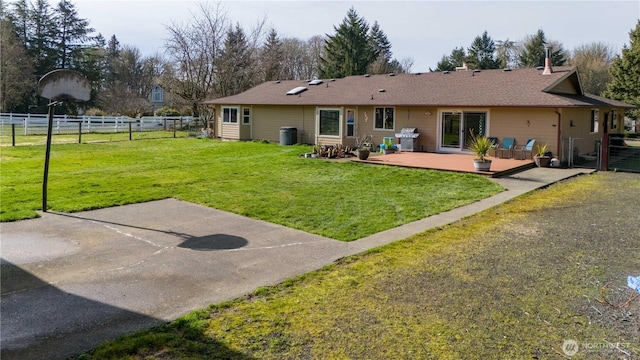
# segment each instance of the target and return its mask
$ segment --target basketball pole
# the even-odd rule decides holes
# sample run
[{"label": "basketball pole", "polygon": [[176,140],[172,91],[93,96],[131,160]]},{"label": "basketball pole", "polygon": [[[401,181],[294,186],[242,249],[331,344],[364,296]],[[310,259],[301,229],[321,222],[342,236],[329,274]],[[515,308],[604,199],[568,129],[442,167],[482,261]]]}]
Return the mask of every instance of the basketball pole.
[{"label": "basketball pole", "polygon": [[48,106],[48,118],[47,133],[46,146],[45,159],[44,172],[42,194],[42,211],[47,213],[47,193],[48,175],[50,155],[51,144],[52,136],[52,127],[54,111],[54,106],[60,103],[57,101],[51,101]]}]

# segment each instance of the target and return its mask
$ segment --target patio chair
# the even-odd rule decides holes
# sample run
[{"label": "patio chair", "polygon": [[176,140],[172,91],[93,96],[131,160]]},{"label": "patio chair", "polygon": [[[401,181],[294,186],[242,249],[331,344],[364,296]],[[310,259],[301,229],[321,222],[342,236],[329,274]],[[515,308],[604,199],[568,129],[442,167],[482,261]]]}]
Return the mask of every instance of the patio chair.
[{"label": "patio chair", "polygon": [[493,156],[496,157],[497,154],[498,142],[499,144],[498,139],[497,137],[487,137],[493,144],[489,152],[493,150],[494,154]]},{"label": "patio chair", "polygon": [[535,139],[529,139],[526,144],[526,145],[515,146],[513,150],[515,154],[514,153],[514,158],[516,153],[517,154],[521,154],[522,155],[521,160],[524,160],[526,154],[528,151],[531,155],[531,159],[533,159],[533,148],[535,143]]},{"label": "patio chair", "polygon": [[515,143],[515,139],[513,138],[504,138],[502,142],[495,152],[500,151],[500,158],[504,158],[503,154],[506,150],[508,153],[507,158],[511,158],[511,156]]}]

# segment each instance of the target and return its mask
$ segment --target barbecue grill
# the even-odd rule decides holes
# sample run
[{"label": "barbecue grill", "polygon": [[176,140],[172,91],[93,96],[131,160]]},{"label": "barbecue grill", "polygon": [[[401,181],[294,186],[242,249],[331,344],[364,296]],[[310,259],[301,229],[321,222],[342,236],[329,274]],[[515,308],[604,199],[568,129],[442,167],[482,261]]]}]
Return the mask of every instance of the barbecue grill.
[{"label": "barbecue grill", "polygon": [[395,133],[395,137],[400,139],[400,147],[401,151],[413,152],[418,150],[419,145],[418,144],[418,138],[420,134],[416,132],[416,128],[403,128],[400,133]]}]

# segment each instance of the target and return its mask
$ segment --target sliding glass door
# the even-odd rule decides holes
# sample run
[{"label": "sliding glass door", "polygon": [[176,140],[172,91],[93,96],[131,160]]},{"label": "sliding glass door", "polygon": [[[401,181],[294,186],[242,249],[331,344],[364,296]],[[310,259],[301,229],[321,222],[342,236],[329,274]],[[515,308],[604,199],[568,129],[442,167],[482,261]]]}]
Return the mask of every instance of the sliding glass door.
[{"label": "sliding glass door", "polygon": [[470,142],[471,136],[482,135],[487,135],[486,112],[443,112],[441,118],[441,131],[440,148],[446,151],[462,151],[466,148],[466,144]]}]

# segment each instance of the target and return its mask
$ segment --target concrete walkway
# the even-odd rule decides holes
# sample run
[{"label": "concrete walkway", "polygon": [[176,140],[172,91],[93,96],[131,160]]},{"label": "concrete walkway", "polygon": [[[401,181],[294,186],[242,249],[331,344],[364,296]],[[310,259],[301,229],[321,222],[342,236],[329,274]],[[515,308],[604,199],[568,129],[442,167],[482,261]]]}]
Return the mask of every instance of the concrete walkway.
[{"label": "concrete walkway", "polygon": [[91,349],[104,340],[170,320],[210,304],[243,296],[261,286],[276,284],[288,278],[320,268],[340,258],[408,237],[431,228],[448,224],[536,189],[592,170],[584,169],[541,169],[535,168],[503,178],[493,179],[508,190],[487,199],[348,243],[343,242],[181,201],[171,199],[71,214],[45,212],[41,218],[1,224],[2,279],[0,356],[4,359],[50,359],[63,358]]}]

